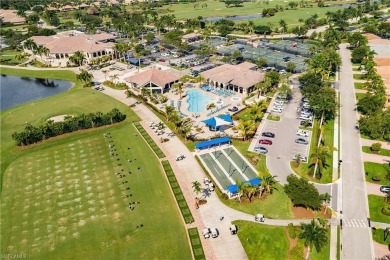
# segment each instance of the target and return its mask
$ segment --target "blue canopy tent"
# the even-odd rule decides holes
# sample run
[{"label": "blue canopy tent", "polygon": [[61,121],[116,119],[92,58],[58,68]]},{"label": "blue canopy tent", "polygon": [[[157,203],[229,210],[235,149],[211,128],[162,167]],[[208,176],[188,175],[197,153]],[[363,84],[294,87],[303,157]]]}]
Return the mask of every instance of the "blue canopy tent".
[{"label": "blue canopy tent", "polygon": [[[261,183],[261,179],[259,178],[253,178],[255,179],[250,179],[252,180],[242,182],[242,184],[250,184],[252,186],[259,186]],[[238,192],[238,185],[236,184],[232,184],[234,185],[230,185],[226,187],[228,191],[232,194],[234,194]]]},{"label": "blue canopy tent", "polygon": [[229,137],[224,137],[220,138],[214,139],[211,140],[199,143],[198,143],[195,145],[198,150],[209,148],[217,145],[226,144],[231,142]]},{"label": "blue canopy tent", "polygon": [[219,130],[221,126],[228,125],[232,125],[233,123],[233,121],[230,115],[226,114],[227,115],[221,115],[210,118],[202,121],[204,123],[211,129],[209,130]]},{"label": "blue canopy tent", "polygon": [[138,66],[139,66],[139,64],[140,60],[136,58],[128,58],[128,62],[133,65]]}]

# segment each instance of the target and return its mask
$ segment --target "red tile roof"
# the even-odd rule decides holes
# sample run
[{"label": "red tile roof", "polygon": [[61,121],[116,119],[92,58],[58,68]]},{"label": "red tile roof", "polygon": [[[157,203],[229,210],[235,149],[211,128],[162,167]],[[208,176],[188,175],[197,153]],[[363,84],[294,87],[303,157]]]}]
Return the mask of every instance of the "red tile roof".
[{"label": "red tile roof", "polygon": [[26,22],[25,18],[17,15],[16,10],[0,10],[0,17],[2,17],[3,21],[4,22],[16,24],[14,23],[24,23]]},{"label": "red tile roof", "polygon": [[126,78],[125,81],[136,84],[139,86],[143,86],[150,82],[158,86],[163,87],[167,84],[175,81],[179,80],[180,77],[176,75],[166,71],[161,70],[154,68],[147,70]]}]

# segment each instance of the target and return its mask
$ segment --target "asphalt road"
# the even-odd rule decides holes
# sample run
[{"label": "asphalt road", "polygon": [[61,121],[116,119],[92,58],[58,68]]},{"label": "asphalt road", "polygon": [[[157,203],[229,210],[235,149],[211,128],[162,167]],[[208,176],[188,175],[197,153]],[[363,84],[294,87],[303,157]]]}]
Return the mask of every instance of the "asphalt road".
[{"label": "asphalt road", "polygon": [[341,155],[342,163],[341,167],[342,175],[342,199],[343,209],[342,218],[343,222],[342,233],[342,253],[343,259],[373,259],[373,251],[371,233],[367,220],[368,214],[368,207],[367,196],[365,186],[363,161],[362,160],[360,140],[358,133],[354,128],[357,121],[357,114],[354,110],[356,102],[353,81],[352,65],[350,59],[350,51],[346,48],[347,44],[340,44],[340,54],[342,58],[341,74],[340,83],[341,107],[340,111],[341,115]]}]

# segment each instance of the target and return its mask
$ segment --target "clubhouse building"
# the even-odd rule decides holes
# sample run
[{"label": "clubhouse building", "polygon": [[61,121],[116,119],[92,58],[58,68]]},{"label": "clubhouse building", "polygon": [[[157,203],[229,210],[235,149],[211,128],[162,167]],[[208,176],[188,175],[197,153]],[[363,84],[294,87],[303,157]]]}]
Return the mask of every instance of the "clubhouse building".
[{"label": "clubhouse building", "polygon": [[248,62],[244,62],[237,65],[226,64],[201,73],[201,75],[211,87],[232,90],[238,93],[245,94],[249,94],[255,90],[255,84],[264,81],[264,73],[257,71],[257,67],[255,64]]},{"label": "clubhouse building", "polygon": [[180,77],[167,71],[165,71],[155,68],[150,69],[146,70],[139,73],[131,76],[125,79],[126,82],[130,83],[131,87],[137,89],[146,88],[153,92],[163,93],[169,90],[173,84],[179,81]]},{"label": "clubhouse building", "polygon": [[[56,66],[66,66],[69,61],[69,57],[78,51],[84,54],[85,63],[90,63],[92,60],[103,56],[107,56],[111,59],[116,58],[116,53],[114,49],[115,36],[106,33],[94,34],[86,34],[74,31],[69,31],[51,36],[34,36],[30,38],[39,46],[44,46],[49,49],[49,55],[42,55],[42,62]],[[25,49],[26,52],[31,53],[33,52],[31,50]],[[36,55],[36,58],[40,59],[40,55]]]}]

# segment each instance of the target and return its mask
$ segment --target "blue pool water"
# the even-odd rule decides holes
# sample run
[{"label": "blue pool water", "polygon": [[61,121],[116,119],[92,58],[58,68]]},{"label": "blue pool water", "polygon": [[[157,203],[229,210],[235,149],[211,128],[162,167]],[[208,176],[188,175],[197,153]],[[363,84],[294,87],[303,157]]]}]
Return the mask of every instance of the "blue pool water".
[{"label": "blue pool water", "polygon": [[188,97],[187,101],[189,105],[188,110],[190,112],[201,112],[205,111],[207,106],[210,102],[211,99],[209,95],[208,95],[204,92],[198,89],[194,89],[196,90],[190,90],[185,93],[189,96]]}]

